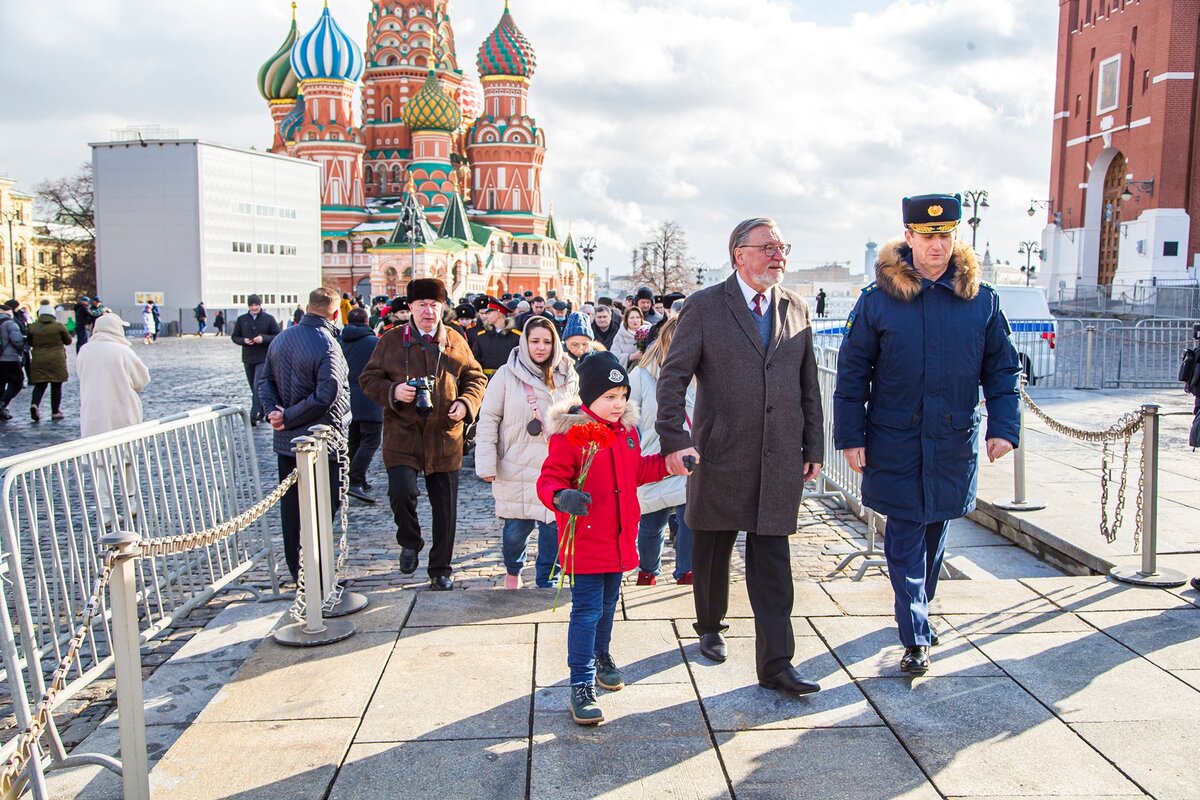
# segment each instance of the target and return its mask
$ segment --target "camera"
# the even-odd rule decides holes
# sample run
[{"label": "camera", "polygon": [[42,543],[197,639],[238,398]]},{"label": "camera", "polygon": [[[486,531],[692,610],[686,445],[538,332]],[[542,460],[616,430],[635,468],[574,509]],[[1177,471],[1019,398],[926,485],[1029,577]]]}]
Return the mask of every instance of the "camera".
[{"label": "camera", "polygon": [[407,381],[406,385],[412,387],[416,390],[416,395],[414,400],[417,412],[420,416],[425,417],[432,413],[433,409],[431,394],[435,386],[436,381],[434,376],[424,376]]}]

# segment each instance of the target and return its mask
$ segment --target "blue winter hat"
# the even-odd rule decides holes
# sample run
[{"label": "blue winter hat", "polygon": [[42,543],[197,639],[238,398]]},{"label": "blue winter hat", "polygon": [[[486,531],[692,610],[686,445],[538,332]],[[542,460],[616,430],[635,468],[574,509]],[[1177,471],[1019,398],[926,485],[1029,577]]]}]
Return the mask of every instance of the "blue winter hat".
[{"label": "blue winter hat", "polygon": [[568,316],[563,332],[563,341],[573,336],[585,336],[589,339],[593,338],[590,322],[587,316],[580,312],[574,312]]}]

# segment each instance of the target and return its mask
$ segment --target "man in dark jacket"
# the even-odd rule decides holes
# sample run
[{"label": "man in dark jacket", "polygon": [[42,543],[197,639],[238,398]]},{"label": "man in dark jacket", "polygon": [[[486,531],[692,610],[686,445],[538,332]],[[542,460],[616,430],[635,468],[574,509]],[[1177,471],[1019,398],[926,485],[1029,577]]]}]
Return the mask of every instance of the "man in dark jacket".
[{"label": "man in dark jacket", "polygon": [[15,320],[9,304],[0,305],[0,420],[9,420],[13,416],[7,409],[8,404],[18,395],[24,386],[24,377],[22,366],[27,340],[19,325]]},{"label": "man in dark jacket", "polygon": [[487,309],[483,314],[484,320],[481,332],[468,340],[471,344],[473,354],[489,380],[496,370],[508,362],[512,350],[517,347],[520,339],[520,333],[516,332],[510,323],[512,312],[501,302],[493,298],[488,298]]},{"label": "man in dark jacket", "polygon": [[207,325],[207,313],[203,301],[200,301],[194,309],[194,316],[198,325],[198,335],[203,336]]},{"label": "man in dark jacket", "polygon": [[365,309],[356,308],[349,311],[347,325],[341,333],[341,347],[347,363],[351,406],[351,419],[348,438],[349,456],[348,493],[358,499],[372,504],[376,500],[370,493],[372,486],[367,482],[366,475],[372,460],[380,445],[381,439],[383,416],[382,408],[364,394],[358,383],[358,378],[374,351],[378,338],[367,323],[369,318]]},{"label": "man in dark jacket", "polygon": [[986,450],[992,462],[1019,445],[1018,357],[996,291],[980,281],[981,270],[972,248],[954,240],[962,209],[958,196],[928,195],[903,199],[904,238],[885,245],[876,259],[876,281],[864,289],[847,321],[838,357],[837,387],[834,396],[834,442],[853,470],[862,473],[862,504],[886,515],[885,553],[895,597],[895,616],[904,650],[900,670],[921,675],[929,669],[928,647],[938,643],[938,635],[929,622],[929,602],[933,599],[942,563],[948,522],[974,509],[978,467],[979,393],[982,386],[988,414]]},{"label": "man in dark jacket", "polygon": [[611,305],[599,304],[595,308],[592,326],[594,340],[600,343],[607,350],[611,350],[613,342],[620,328],[613,317]]},{"label": "man in dark jacket", "polygon": [[[755,617],[757,674],[761,686],[796,694],[819,691],[818,683],[803,679],[792,664],[795,648],[791,616],[794,594],[788,537],[795,533],[804,483],[818,476],[824,456],[823,416],[809,312],[802,297],[781,286],[790,248],[773,220],[758,217],[738,224],[729,238],[729,255],[736,272],[723,284],[699,290],[684,306],[656,388],[659,411],[656,426],[669,467],[676,472],[687,455],[699,462],[688,482],[686,521],[693,530],[694,597],[701,654],[719,663],[727,657],[723,618],[727,610],[730,557],[739,531],[746,531],[746,586]],[[694,377],[697,384],[695,413],[689,421],[684,399]]]},{"label": "man in dark jacket", "polygon": [[90,337],[95,317],[91,312],[91,297],[82,295],[74,307],[75,323],[75,342],[77,354]]},{"label": "man in dark jacket", "polygon": [[261,298],[254,293],[248,297],[248,313],[239,316],[231,333],[231,341],[242,348],[242,359],[247,379],[252,392],[250,415],[252,425],[266,418],[266,412],[258,394],[259,377],[257,373],[267,359],[268,349],[272,341],[280,332],[280,326],[273,316],[263,311]]},{"label": "man in dark jacket", "polygon": [[[297,467],[292,442],[296,437],[309,435],[311,426],[322,424],[330,426],[340,438],[345,439],[350,413],[350,402],[346,361],[336,339],[337,330],[333,323],[340,313],[338,294],[326,288],[319,288],[310,293],[306,313],[299,324],[273,337],[260,377],[257,393],[270,411],[266,417],[274,430],[273,445],[277,457],[280,480],[286,478]],[[300,563],[300,517],[297,487],[293,486],[284,496],[280,505],[285,558],[293,580],[297,579]],[[330,491],[334,514],[340,506],[340,476],[335,453],[331,450]]]}]

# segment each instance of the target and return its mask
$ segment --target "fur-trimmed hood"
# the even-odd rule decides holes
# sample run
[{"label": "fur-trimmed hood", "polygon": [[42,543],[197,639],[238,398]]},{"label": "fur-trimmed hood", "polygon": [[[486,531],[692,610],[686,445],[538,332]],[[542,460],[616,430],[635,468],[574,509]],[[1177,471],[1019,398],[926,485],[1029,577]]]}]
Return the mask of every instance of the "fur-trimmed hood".
[{"label": "fur-trimmed hood", "polygon": [[[911,248],[902,238],[886,243],[879,253],[875,266],[876,280],[880,288],[890,296],[906,302],[910,301],[920,292],[922,284],[921,275],[911,261]],[[973,249],[964,242],[955,242],[952,255],[952,262],[956,271],[954,278],[955,294],[965,300],[973,300],[978,294],[981,282],[981,269]]]},{"label": "fur-trimmed hood", "polygon": [[[547,414],[547,431],[549,435],[564,434],[572,427],[598,421],[582,410],[582,400],[576,396],[553,406]],[[640,418],[640,411],[637,404],[632,400],[628,402],[625,412],[617,424],[626,429],[632,429],[636,426]]]}]

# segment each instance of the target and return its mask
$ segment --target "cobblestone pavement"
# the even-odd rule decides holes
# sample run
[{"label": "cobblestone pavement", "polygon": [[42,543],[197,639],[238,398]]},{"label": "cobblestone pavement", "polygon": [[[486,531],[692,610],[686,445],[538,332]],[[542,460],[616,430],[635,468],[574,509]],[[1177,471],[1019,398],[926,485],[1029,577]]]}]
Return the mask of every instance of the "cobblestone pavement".
[{"label": "cobblestone pavement", "polygon": [[[225,337],[188,337],[181,339],[163,339],[149,347],[135,341],[134,349],[148,366],[152,381],[143,395],[144,417],[148,420],[215,403],[247,404],[249,393],[240,362],[240,351]],[[352,499],[349,514],[349,550],[346,573],[354,588],[361,591],[398,586],[417,588],[425,586],[424,561],[415,575],[403,576],[397,571],[399,548],[394,539],[395,528],[386,499],[386,475],[378,455],[368,476],[379,502],[372,505]],[[456,587],[461,590],[502,586],[504,575],[500,537],[501,521],[496,517],[490,488],[474,475],[472,456],[468,454],[461,474],[458,528],[454,559]],[[799,517],[799,532],[792,539],[793,568],[797,578],[824,580],[864,527],[848,513],[808,499]],[[78,438],[78,394],[73,348],[68,348],[70,381],[64,388],[63,409],[68,419],[50,423],[47,401],[43,401],[43,422],[33,424],[28,414],[28,388],[9,405],[16,418],[0,425],[0,458]],[[112,676],[96,682],[63,706],[58,719],[68,749],[90,734],[115,704]],[[179,650],[223,608],[246,595],[236,592],[221,594],[143,648],[143,672],[146,677]],[[264,492],[277,485],[277,473],[269,426],[259,425],[254,432]],[[664,553],[663,573],[669,583],[675,557],[669,545]],[[265,588],[270,585],[264,570],[249,574],[247,583]],[[731,569],[735,576],[743,575],[743,549],[740,543]],[[531,582],[537,537],[532,537],[525,578]],[[14,724],[11,714],[0,720],[0,737],[7,738]],[[423,528],[429,536],[429,507],[423,499],[419,507]],[[272,512],[267,516],[277,528],[279,514]]]}]

